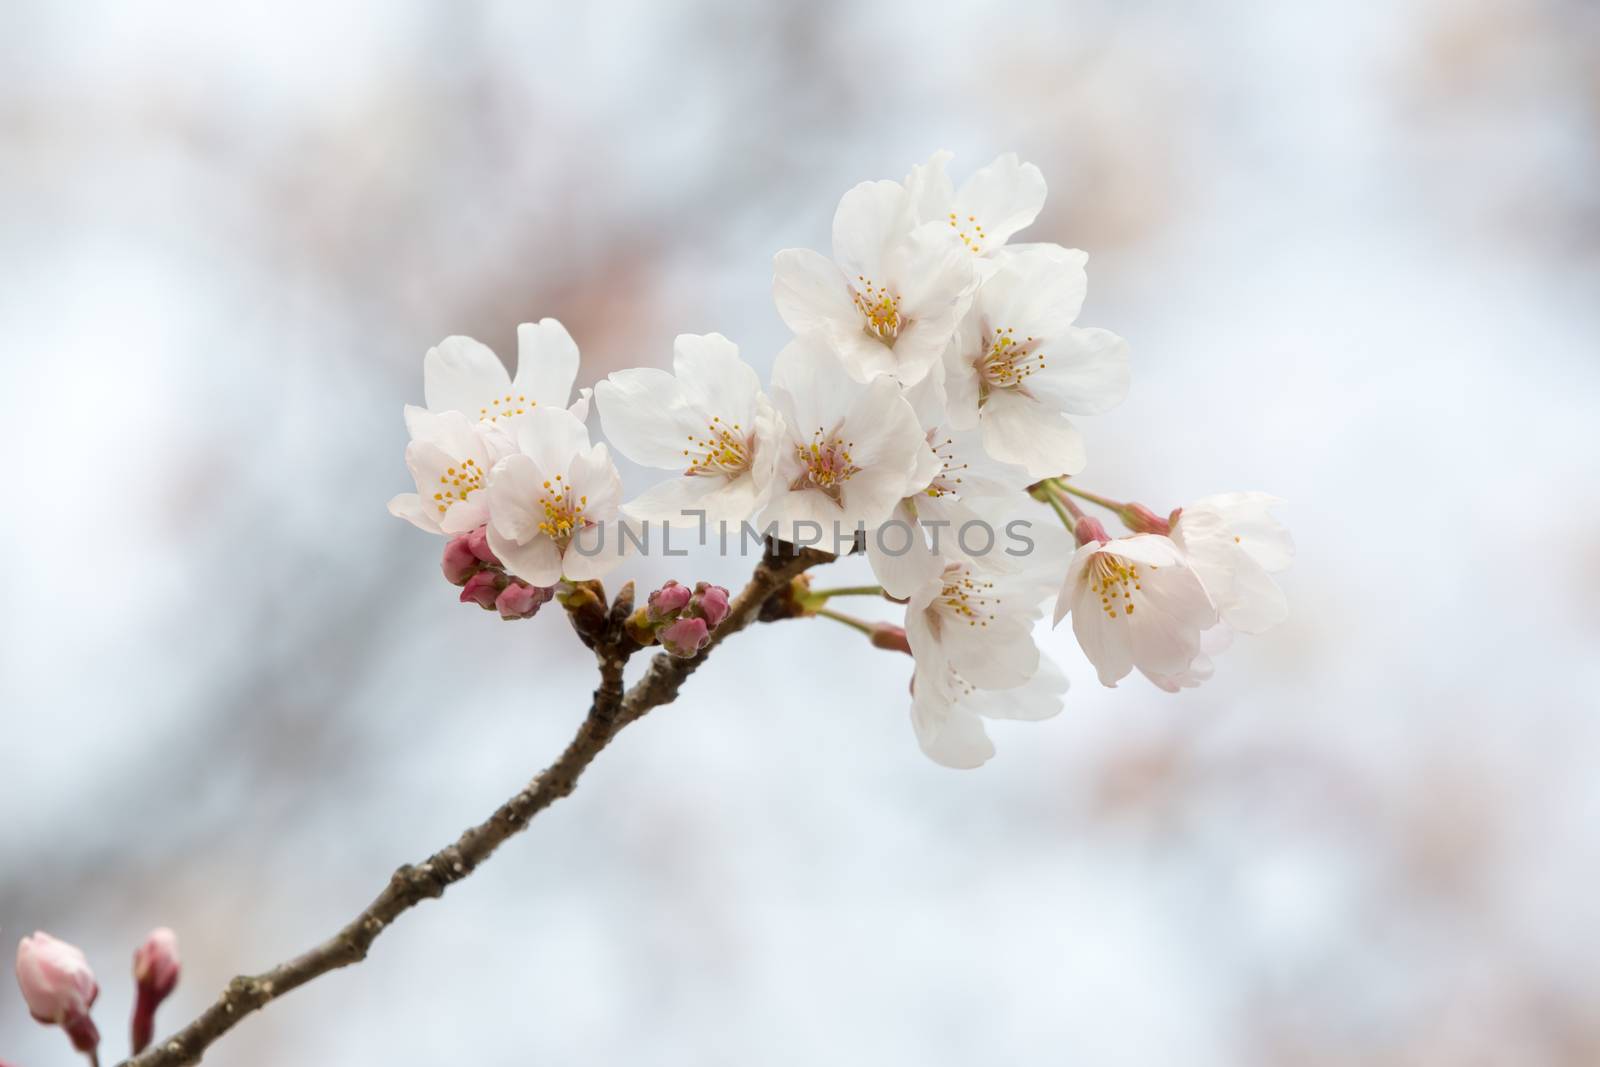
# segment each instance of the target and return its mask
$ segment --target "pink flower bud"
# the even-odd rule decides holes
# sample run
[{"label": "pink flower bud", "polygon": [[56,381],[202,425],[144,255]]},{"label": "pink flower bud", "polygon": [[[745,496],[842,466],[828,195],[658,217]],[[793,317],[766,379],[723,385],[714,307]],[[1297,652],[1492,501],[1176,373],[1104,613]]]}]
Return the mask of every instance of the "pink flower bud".
[{"label": "pink flower bud", "polygon": [[96,1049],[99,1042],[99,1034],[89,1014],[99,992],[97,983],[84,955],[78,948],[37,931],[31,938],[24,938],[19,944],[16,967],[18,982],[31,1015],[42,1024],[63,1026],[77,1051],[88,1053]]},{"label": "pink flower bud", "polygon": [[445,577],[451,584],[459,586],[464,585],[472,575],[480,569],[481,563],[471,550],[469,543],[470,534],[451,539],[446,545],[443,554],[441,568]]},{"label": "pink flower bud", "polygon": [[1103,544],[1109,542],[1110,538],[1100,520],[1085,515],[1077,520],[1074,532],[1077,541],[1080,546],[1095,542]]},{"label": "pink flower bud", "polygon": [[551,589],[535,587],[513,579],[494,601],[494,605],[504,619],[519,619],[532,617],[551,596]]},{"label": "pink flower bud", "polygon": [[462,588],[459,600],[464,603],[475,603],[487,610],[493,610],[505,579],[503,575],[490,571],[479,571],[471,576]]},{"label": "pink flower bud", "polygon": [[656,638],[668,654],[681,658],[687,658],[693,656],[709,642],[709,630],[705,618],[681,617],[660,630]]},{"label": "pink flower bud", "polygon": [[649,594],[647,601],[647,613],[650,621],[658,623],[674,617],[688,605],[692,596],[691,590],[674,580],[668,580],[661,588]]},{"label": "pink flower bud", "polygon": [[176,985],[179,977],[180,965],[176,935],[171,929],[163,927],[151,931],[134,955],[133,973],[137,984],[137,997],[132,1022],[132,1046],[135,1055],[147,1048],[153,1036],[155,1011]]},{"label": "pink flower bud", "polygon": [[1124,506],[1120,518],[1129,529],[1137,533],[1157,534],[1165,536],[1171,534],[1170,522],[1141,504],[1133,503]]},{"label": "pink flower bud", "polygon": [[704,582],[697,582],[690,608],[704,618],[711,629],[715,629],[727,615],[730,607],[728,589]]},{"label": "pink flower bud", "polygon": [[482,562],[490,565],[499,566],[501,562],[489,546],[486,533],[486,526],[480,526],[465,535],[467,546],[475,557]]},{"label": "pink flower bud", "polygon": [[900,626],[881,622],[874,625],[869,637],[871,644],[875,647],[882,649],[902,652],[908,655],[912,654],[906,631]]}]

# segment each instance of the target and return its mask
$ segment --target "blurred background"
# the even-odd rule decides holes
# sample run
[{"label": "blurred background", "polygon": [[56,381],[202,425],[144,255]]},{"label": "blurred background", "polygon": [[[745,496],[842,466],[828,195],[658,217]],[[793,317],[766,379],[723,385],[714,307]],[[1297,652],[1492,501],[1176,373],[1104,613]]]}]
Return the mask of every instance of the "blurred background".
[{"label": "blurred background", "polygon": [[[0,559],[0,942],[41,927],[83,946],[99,970],[109,1059],[124,1049],[130,951],[151,925],[179,930],[187,969],[158,1029],[188,1021],[235,973],[256,971],[319,941],[368,902],[393,868],[454,839],[553,757],[578,723],[594,678],[558,611],[515,626],[459,604],[436,570],[440,544],[384,512],[406,479],[401,404],[421,399],[421,354],[446,334],[467,333],[512,356],[517,322],[557,315],[583,348],[582,385],[626,365],[667,363],[676,332],[724,331],[763,370],[786,336],[770,300],[771,254],[789,245],[823,248],[838,195],[950,147],[957,178],[1010,149],[1044,168],[1052,197],[1029,236],[1089,250],[1091,289],[1083,319],[1130,339],[1136,380],[1123,408],[1083,423],[1092,450],[1083,485],[1165,509],[1211,491],[1275,491],[1298,541],[1290,624],[1226,652],[1210,685],[1172,697],[1135,678],[1103,690],[1064,629],[1042,639],[1074,681],[1064,714],[1049,723],[993,725],[999,756],[978,772],[945,771],[920,755],[906,719],[909,664],[822,620],[752,630],[599,760],[578,790],[469,880],[400,922],[367,961],[275,1004],[214,1047],[207,1064],[1438,1064],[1600,1063],[1600,428],[1600,7],[1585,0],[1280,3],[794,4],[8,3],[0,9],[0,447],[7,458]],[[32,1024],[10,979],[0,986],[0,1055],[27,1067],[73,1062],[62,1035]],[[748,563],[703,555],[639,564],[634,578],[739,581]]]}]

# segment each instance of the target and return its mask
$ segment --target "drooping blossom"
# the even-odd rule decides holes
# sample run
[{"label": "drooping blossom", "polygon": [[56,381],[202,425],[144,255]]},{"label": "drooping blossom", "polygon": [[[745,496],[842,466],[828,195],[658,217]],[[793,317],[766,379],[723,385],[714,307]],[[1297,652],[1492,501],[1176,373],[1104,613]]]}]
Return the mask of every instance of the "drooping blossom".
[{"label": "drooping blossom", "polygon": [[1283,501],[1263,492],[1232,492],[1205,497],[1181,508],[1171,526],[1171,537],[1181,548],[1215,604],[1222,619],[1235,629],[1248,634],[1258,634],[1288,618],[1288,599],[1270,575],[1288,568],[1295,548],[1287,528],[1270,514],[1270,509]]},{"label": "drooping blossom", "polygon": [[820,331],[837,348],[848,372],[860,382],[887,373],[909,386],[921,380],[938,363],[970,301],[977,276],[969,254],[948,239],[944,221],[917,224],[907,188],[897,181],[877,181],[858,184],[841,199],[833,221],[833,261],[807,248],[780,251],[775,259],[774,296],[780,316],[797,335]]},{"label": "drooping blossom", "polygon": [[996,752],[984,726],[983,719],[1040,721],[1060,713],[1068,686],[1066,675],[1047,657],[1041,656],[1033,674],[1018,686],[1002,690],[979,688],[969,683],[952,667],[948,667],[944,684],[928,684],[933,680],[921,675],[913,694],[911,715],[914,732],[924,753],[940,765],[960,769],[978,768]]},{"label": "drooping blossom", "polygon": [[847,539],[858,526],[875,529],[913,488],[926,483],[936,462],[914,412],[893,379],[883,376],[862,384],[846,373],[837,354],[822,335],[811,334],[794,339],[777,357],[772,372],[773,402],[782,418],[775,487],[761,521],[778,525],[778,536],[792,542],[807,538],[796,523],[816,523],[815,535],[831,540],[837,531]]},{"label": "drooping blossom", "polygon": [[630,518],[675,523],[745,521],[762,507],[771,491],[778,456],[779,417],[763,392],[756,372],[740,359],[737,346],[720,334],[685,335],[674,340],[674,373],[650,367],[618,371],[596,385],[595,398],[606,437],[623,456],[646,466],[675,471],[680,475],[658,483],[622,508]]},{"label": "drooping blossom", "polygon": [[944,359],[944,381],[950,425],[957,429],[980,428],[984,449],[996,459],[1023,467],[1036,478],[1080,472],[1087,461],[1081,435],[1066,415],[1100,414],[1118,405],[1127,393],[1129,382],[1127,343],[1107,330],[1073,327],[1086,287],[1082,265],[1036,248],[998,253],[993,271],[984,280]]},{"label": "drooping blossom", "polygon": [[1071,613],[1073,631],[1104,686],[1113,687],[1135,667],[1151,676],[1172,677],[1190,671],[1201,652],[1201,633],[1215,625],[1219,617],[1200,580],[1172,539],[1152,533],[1105,541],[1090,539],[1078,548],[1069,565],[1054,609],[1055,624]]},{"label": "drooping blossom", "polygon": [[622,493],[621,480],[604,444],[591,445],[585,426],[563,408],[535,408],[512,423],[517,450],[498,461],[487,481],[489,512],[487,543],[509,573],[534,586],[549,587],[562,579],[583,580],[602,577],[620,562],[622,543],[617,526]]}]

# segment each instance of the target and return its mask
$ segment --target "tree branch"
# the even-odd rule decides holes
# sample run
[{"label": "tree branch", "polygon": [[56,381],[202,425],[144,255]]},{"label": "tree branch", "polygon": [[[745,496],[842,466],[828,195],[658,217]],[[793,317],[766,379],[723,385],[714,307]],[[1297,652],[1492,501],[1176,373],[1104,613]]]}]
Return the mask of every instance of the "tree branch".
[{"label": "tree branch", "polygon": [[626,659],[636,648],[620,626],[624,612],[613,611],[609,626],[594,646],[601,677],[586,717],[562,755],[486,819],[422,862],[401,866],[370,905],[330,938],[301,955],[254,976],[235,977],[213,1005],[177,1033],[119,1067],[178,1067],[199,1062],[206,1049],[245,1017],[321,975],[363,961],[372,944],[393,921],[424,900],[440,897],[450,885],[468,876],[504,842],[525,828],[538,813],[573,791],[582,772],[624,727],[676,697],[683,683],[725,638],[755,621],[766,601],[809,567],[835,559],[829,553],[769,541],[765,555],[705,649],[686,660],[656,654],[643,678],[624,693],[622,681]]}]

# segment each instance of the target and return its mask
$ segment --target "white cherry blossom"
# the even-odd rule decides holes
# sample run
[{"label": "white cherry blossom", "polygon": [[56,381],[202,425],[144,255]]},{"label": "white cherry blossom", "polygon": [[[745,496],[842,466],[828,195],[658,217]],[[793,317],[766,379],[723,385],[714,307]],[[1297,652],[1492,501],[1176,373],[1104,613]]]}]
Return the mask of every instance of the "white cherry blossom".
[{"label": "white cherry blossom", "polygon": [[488,544],[510,573],[534,586],[549,586],[564,578],[578,580],[602,577],[621,559],[618,527],[622,490],[620,477],[604,443],[591,446],[586,428],[574,415],[560,407],[540,407],[515,418],[510,425],[517,450],[501,459],[491,471],[486,488],[489,503]]},{"label": "white cherry blossom", "polygon": [[680,335],[674,342],[674,373],[650,367],[615,372],[595,387],[595,399],[607,438],[622,455],[645,466],[678,471],[680,476],[659,483],[622,508],[629,518],[670,522],[742,522],[759,510],[770,495],[777,465],[781,420],[761,389],[757,374],[740,359],[737,346],[720,334]]},{"label": "white cherry blossom", "polygon": [[1153,684],[1167,692],[1176,693],[1184,689],[1197,687],[1211,678],[1215,670],[1214,658],[1231,646],[1235,631],[1225,622],[1220,622],[1200,634],[1200,652],[1186,670],[1172,674],[1161,674],[1146,670],[1141,671]]},{"label": "white cherry blossom", "polygon": [[980,427],[984,448],[997,459],[1022,466],[1035,477],[1079,473],[1086,463],[1082,438],[1066,414],[1100,414],[1113,408],[1125,398],[1129,383],[1127,345],[1121,338],[1105,330],[1071,326],[1081,306],[1086,283],[1080,262],[1039,248],[999,252],[994,269],[979,288],[972,305],[944,359],[944,382],[952,427]]},{"label": "white cherry blossom", "polygon": [[860,525],[871,531],[888,518],[898,502],[920,483],[925,483],[935,461],[913,410],[892,378],[880,377],[866,383],[856,381],[844,369],[836,352],[821,334],[809,334],[793,340],[776,358],[771,377],[773,403],[782,419],[774,491],[762,517],[763,523],[777,524],[779,536],[791,541],[802,539],[795,523],[815,523],[830,543],[836,530],[846,537]]},{"label": "white cherry blossom", "polygon": [[1064,673],[1047,657],[1041,656],[1034,674],[1019,686],[1003,690],[976,688],[950,667],[945,685],[921,684],[914,691],[911,715],[914,732],[924,753],[940,765],[960,769],[977,768],[994,755],[994,747],[984,726],[983,719],[1034,721],[1046,720],[1060,712],[1069,683]]},{"label": "white cherry blossom", "polygon": [[862,382],[886,373],[911,386],[935,368],[968,306],[977,277],[969,255],[947,238],[945,223],[916,224],[906,188],[896,181],[864,182],[844,194],[833,221],[833,261],[808,249],[786,249],[775,256],[774,297],[780,315],[796,334],[822,331],[838,350],[850,374]]},{"label": "white cherry blossom", "polygon": [[[518,326],[518,363],[514,377],[490,348],[467,336],[450,336],[428,351],[424,359],[424,391],[426,410],[435,413],[458,411],[475,420],[500,422],[538,407],[568,408],[579,364],[579,349],[563,325],[557,319],[547,318]],[[572,413],[581,421],[587,417],[589,392],[585,389],[571,406]]]},{"label": "white cherry blossom", "polygon": [[1041,657],[1032,632],[1058,571],[1051,565],[1048,553],[1035,553],[1030,568],[1011,574],[993,574],[967,562],[949,562],[943,572],[913,592],[907,603],[905,629],[916,664],[916,688],[919,692],[932,687],[951,693],[952,673],[967,685],[979,689],[1008,690],[1023,685],[1036,671]]},{"label": "white cherry blossom", "polygon": [[472,420],[457,410],[434,413],[408,405],[405,418],[413,436],[405,451],[405,461],[415,481],[417,492],[397,494],[388,504],[391,513],[430,533],[462,534],[485,524],[489,515],[485,482],[496,462],[516,448],[504,425]]},{"label": "white cherry blossom", "polygon": [[1182,508],[1171,528],[1171,537],[1183,550],[1223,618],[1231,627],[1247,634],[1258,634],[1288,618],[1287,597],[1269,575],[1287,569],[1293,557],[1293,541],[1287,529],[1268,512],[1282,500],[1262,492],[1233,492],[1205,497]]},{"label": "white cherry blossom", "polygon": [[1054,620],[1057,625],[1070,612],[1076,637],[1103,684],[1112,688],[1135,667],[1154,677],[1177,677],[1191,670],[1201,652],[1201,633],[1215,625],[1219,617],[1201,582],[1172,539],[1151,533],[1102,542],[1092,541],[1080,547],[1071,560],[1056,603]]}]

